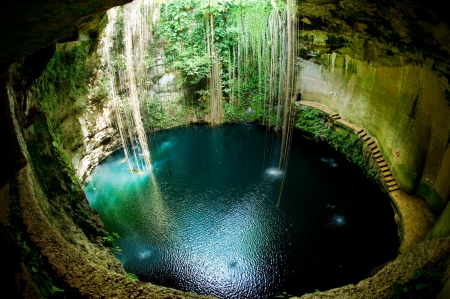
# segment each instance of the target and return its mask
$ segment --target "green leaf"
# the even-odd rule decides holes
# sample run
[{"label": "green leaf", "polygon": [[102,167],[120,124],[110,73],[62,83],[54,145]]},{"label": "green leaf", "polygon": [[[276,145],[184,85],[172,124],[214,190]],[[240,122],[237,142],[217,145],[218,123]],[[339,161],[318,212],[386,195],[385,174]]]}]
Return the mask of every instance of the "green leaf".
[{"label": "green leaf", "polygon": [[48,294],[46,290],[44,289],[46,288],[40,287],[39,286],[39,290],[41,294],[45,297],[48,297]]},{"label": "green leaf", "polygon": [[416,286],[416,290],[420,290],[428,287],[431,286],[431,283],[418,283]]},{"label": "green leaf", "polygon": [[420,269],[416,271],[412,278],[412,279],[416,279],[424,275],[427,272],[423,269]]},{"label": "green leaf", "polygon": [[50,291],[53,295],[54,294],[60,292],[65,292],[65,290],[59,288],[53,285]]},{"label": "green leaf", "polygon": [[127,273],[127,277],[135,280],[139,280],[137,276],[135,274],[131,273]]}]

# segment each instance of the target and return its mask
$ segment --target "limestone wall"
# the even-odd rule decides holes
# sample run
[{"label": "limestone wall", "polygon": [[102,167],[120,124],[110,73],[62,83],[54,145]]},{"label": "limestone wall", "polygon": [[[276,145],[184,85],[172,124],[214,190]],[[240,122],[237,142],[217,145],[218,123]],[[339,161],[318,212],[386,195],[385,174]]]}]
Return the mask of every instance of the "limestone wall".
[{"label": "limestone wall", "polygon": [[[377,140],[383,154],[387,160],[401,188],[408,193],[417,193],[426,198],[430,206],[437,211],[442,211],[449,194],[436,186],[448,184],[449,174],[443,169],[448,169],[448,158],[444,159],[450,134],[450,107],[446,100],[443,92],[447,81],[434,73],[430,68],[417,65],[408,65],[392,67],[353,59],[349,56],[334,53],[322,55],[316,62],[303,60],[299,63],[299,79],[297,87],[304,100],[320,102],[338,112],[345,119],[366,129]],[[435,191],[434,197],[429,195]]]}]

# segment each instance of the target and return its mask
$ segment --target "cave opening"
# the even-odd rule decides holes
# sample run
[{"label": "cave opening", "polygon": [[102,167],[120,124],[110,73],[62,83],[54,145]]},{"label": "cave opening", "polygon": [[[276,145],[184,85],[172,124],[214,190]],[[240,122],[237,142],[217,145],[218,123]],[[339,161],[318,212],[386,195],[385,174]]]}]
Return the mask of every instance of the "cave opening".
[{"label": "cave opening", "polygon": [[[0,228],[4,245],[22,255],[10,261],[17,267],[7,267],[0,272],[9,276],[2,284],[26,297],[97,297],[200,298],[196,294],[158,286],[163,285],[225,297],[218,288],[208,291],[183,286],[174,279],[168,282],[145,283],[142,272],[124,266],[130,272],[136,272],[143,281],[133,280],[111,251],[117,252],[125,240],[123,232],[105,221],[107,232],[98,214],[88,204],[83,188],[86,177],[106,158],[112,159],[124,151],[123,177],[110,180],[114,183],[145,180],[154,209],[145,218],[153,221],[152,238],[165,241],[170,236],[170,217],[163,217],[168,201],[166,191],[179,186],[172,166],[162,172],[168,180],[162,187],[158,171],[158,138],[174,130],[199,124],[208,124],[218,131],[232,124],[263,125],[257,130],[265,130],[264,149],[275,130],[281,140],[278,163],[260,168],[257,176],[262,183],[268,177],[277,186],[278,198],[269,200],[260,210],[285,214],[291,200],[285,198],[284,184],[299,183],[291,168],[290,153],[303,138],[294,126],[316,141],[325,142],[359,167],[390,197],[400,240],[397,258],[386,264],[382,260],[369,274],[334,285],[352,284],[322,292],[334,286],[305,282],[319,273],[296,279],[311,287],[301,291],[282,278],[269,293],[285,297],[306,292],[304,298],[341,297],[387,298],[399,292],[416,293],[441,290],[444,279],[421,289],[400,287],[418,283],[436,270],[448,273],[449,231],[450,134],[448,22],[432,3],[427,6],[421,1],[375,1],[193,0],[168,1],[135,0],[131,6],[120,7],[131,0],[83,0],[70,2],[26,0],[5,5],[1,13],[0,75],[2,97],[0,133],[7,146],[1,148]],[[333,239],[338,230],[350,230],[351,218],[333,203],[319,202],[330,213],[320,222],[326,226],[321,234]],[[343,165],[337,157],[325,155],[312,159],[336,172]],[[290,250],[283,260],[284,273],[302,261]],[[221,261],[229,272],[239,270],[243,260],[225,258]],[[135,250],[138,261],[143,261],[154,252],[161,259],[165,255],[156,250]],[[206,187],[198,198],[202,199],[211,185],[210,172],[203,170],[200,180]],[[99,192],[98,185],[88,183],[85,190]],[[448,298],[448,282],[438,298]],[[281,242],[280,254],[293,246]],[[322,268],[321,279],[335,272]],[[167,154],[171,152],[169,143],[164,143]],[[261,290],[263,283],[258,285],[249,289]],[[391,214],[382,217],[392,222]],[[117,256],[126,266],[125,258]]]}]

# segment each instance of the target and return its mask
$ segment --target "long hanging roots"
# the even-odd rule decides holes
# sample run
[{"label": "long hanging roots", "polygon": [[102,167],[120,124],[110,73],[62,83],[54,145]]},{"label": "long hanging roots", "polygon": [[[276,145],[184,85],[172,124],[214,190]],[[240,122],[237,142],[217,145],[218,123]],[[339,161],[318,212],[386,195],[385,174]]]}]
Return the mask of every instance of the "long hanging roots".
[{"label": "long hanging roots", "polygon": [[285,91],[283,107],[283,115],[282,138],[279,165],[279,170],[283,170],[283,176],[277,202],[275,206],[277,209],[280,206],[281,198],[286,176],[286,171],[289,160],[289,155],[292,141],[293,127],[293,113],[292,109],[293,105],[291,99],[293,92],[295,79],[294,64],[296,49],[296,39],[294,35],[295,16],[293,16],[292,9],[293,7],[295,10],[294,0],[288,0],[286,6],[286,20],[287,24],[286,41],[286,73]]},{"label": "long hanging roots", "polygon": [[[211,122],[212,126],[221,124],[223,119],[222,102],[222,85],[221,74],[220,57],[214,47],[214,29],[213,14],[209,13],[209,31],[207,35],[208,53],[210,57],[211,61],[210,79],[209,82],[210,94]],[[211,8],[211,0],[209,0],[209,5]]]},{"label": "long hanging roots", "polygon": [[[123,35],[121,39],[125,42],[122,48],[115,45],[114,38],[118,33],[115,24],[119,17],[120,10],[114,9],[108,12],[109,22],[105,30],[106,37],[102,39],[103,47],[103,55],[106,59],[106,70],[109,75],[109,90],[115,113],[117,126],[124,151],[130,170],[138,173],[151,172],[151,156],[142,119],[140,95],[147,94],[143,82],[147,76],[148,69],[145,58],[151,41],[152,12],[160,11],[158,1],[144,0],[128,4],[123,7]],[[117,72],[114,68],[115,60],[120,60]]]}]

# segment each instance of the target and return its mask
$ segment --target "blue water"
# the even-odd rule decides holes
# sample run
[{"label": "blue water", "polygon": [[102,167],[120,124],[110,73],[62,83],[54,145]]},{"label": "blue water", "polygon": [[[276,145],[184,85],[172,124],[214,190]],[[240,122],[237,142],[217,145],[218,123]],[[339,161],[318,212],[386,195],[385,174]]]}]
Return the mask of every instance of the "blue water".
[{"label": "blue water", "polygon": [[[220,127],[194,126],[165,131],[149,138],[153,161],[153,174],[140,174],[129,172],[127,163],[122,163],[123,151],[116,152],[96,168],[85,187],[87,197],[92,207],[99,212],[107,231],[118,233],[121,237],[117,242],[123,253],[116,255],[127,271],[136,274],[142,281],[221,298],[271,298],[283,292],[296,295],[355,283],[367,277],[371,269],[395,257],[398,246],[397,231],[389,198],[367,180],[357,168],[325,145],[308,140],[295,131],[287,173],[277,169],[281,139],[262,127],[245,125],[230,125]],[[285,183],[281,196],[279,208],[275,208],[284,174]]]}]

